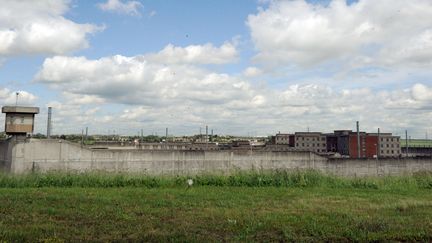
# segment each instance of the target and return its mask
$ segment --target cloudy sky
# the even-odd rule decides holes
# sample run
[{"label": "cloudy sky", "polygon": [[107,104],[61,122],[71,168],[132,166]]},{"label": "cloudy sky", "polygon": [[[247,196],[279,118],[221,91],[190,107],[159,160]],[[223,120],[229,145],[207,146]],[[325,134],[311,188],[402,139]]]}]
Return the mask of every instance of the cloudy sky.
[{"label": "cloudy sky", "polygon": [[199,134],[199,128],[208,125],[218,134],[259,135],[309,130],[327,132],[337,129],[354,129],[356,120],[360,121],[362,130],[373,132],[379,127],[384,131],[402,135],[406,128],[413,137],[424,138],[427,132],[432,136],[432,0],[364,0],[352,1],[338,0],[282,1],[260,0],[177,1],[79,0],[0,0],[0,99],[2,104],[15,104],[15,92],[19,91],[18,105],[37,105],[42,109],[37,119],[36,132],[46,133],[46,108],[53,107],[53,134],[81,133],[82,128],[89,127],[90,133],[137,134],[142,128],[145,134],[163,134],[166,126],[175,135]]}]

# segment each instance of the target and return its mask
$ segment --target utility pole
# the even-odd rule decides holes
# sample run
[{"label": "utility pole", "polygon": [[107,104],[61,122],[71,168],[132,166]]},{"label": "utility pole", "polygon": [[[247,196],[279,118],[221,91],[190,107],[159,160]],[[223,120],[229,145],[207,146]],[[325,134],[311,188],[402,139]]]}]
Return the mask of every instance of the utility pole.
[{"label": "utility pole", "polygon": [[142,148],[141,144],[143,143],[143,129],[141,129],[141,138],[140,147]]},{"label": "utility pole", "polygon": [[48,107],[48,111],[47,126],[47,139],[50,139],[51,137],[51,121],[52,111],[52,107]]},{"label": "utility pole", "polygon": [[84,129],[82,129],[81,140],[81,146],[85,145],[84,144]]},{"label": "utility pole", "polygon": [[360,138],[359,125],[359,121],[356,122],[357,136],[357,158],[361,158],[360,151],[361,153],[360,146]]},{"label": "utility pole", "polygon": [[15,106],[17,106],[18,101],[18,97],[20,93],[18,92],[16,92],[16,102]]},{"label": "utility pole", "polygon": [[408,157],[408,135],[407,130],[405,130],[405,134],[406,140],[405,138],[406,152],[406,157]]},{"label": "utility pole", "polygon": [[165,141],[167,144],[168,140],[168,128],[166,128],[166,132]]},{"label": "utility pole", "polygon": [[378,134],[377,138],[378,136],[377,147],[377,161],[380,154],[380,128],[378,128]]},{"label": "utility pole", "polygon": [[206,135],[205,139],[206,147],[206,151],[208,148],[208,127],[206,124]]},{"label": "utility pole", "polygon": [[86,127],[85,136],[86,141],[88,138],[88,127]]}]

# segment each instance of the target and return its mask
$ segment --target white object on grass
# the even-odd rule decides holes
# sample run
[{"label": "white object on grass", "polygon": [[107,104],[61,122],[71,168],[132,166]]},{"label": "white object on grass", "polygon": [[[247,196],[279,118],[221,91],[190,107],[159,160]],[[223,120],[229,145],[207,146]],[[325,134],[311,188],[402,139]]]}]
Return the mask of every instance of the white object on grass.
[{"label": "white object on grass", "polygon": [[187,179],[187,184],[190,188],[193,184],[193,180],[191,179]]}]

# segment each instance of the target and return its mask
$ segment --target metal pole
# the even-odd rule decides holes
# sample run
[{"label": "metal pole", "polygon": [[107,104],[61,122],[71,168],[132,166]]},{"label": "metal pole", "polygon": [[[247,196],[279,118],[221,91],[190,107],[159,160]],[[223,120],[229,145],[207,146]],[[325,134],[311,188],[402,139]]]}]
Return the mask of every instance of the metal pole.
[{"label": "metal pole", "polygon": [[167,144],[168,140],[168,128],[166,128],[166,132],[165,141]]},{"label": "metal pole", "polygon": [[52,107],[48,107],[48,112],[47,127],[47,139],[50,139],[51,135],[51,121],[52,111]]},{"label": "metal pole", "polygon": [[86,141],[88,138],[88,127],[86,127],[85,136]]},{"label": "metal pole", "polygon": [[378,134],[377,149],[377,160],[380,154],[380,128],[378,128]]},{"label": "metal pole", "polygon": [[84,144],[84,131],[82,128],[82,132],[81,136],[82,134],[81,139],[81,146],[85,145]]},{"label": "metal pole", "polygon": [[359,121],[356,122],[357,134],[357,158],[360,158],[361,157],[360,152],[361,152],[360,147],[360,138],[359,125]]},{"label": "metal pole", "polygon": [[406,140],[405,138],[406,142],[406,157],[408,157],[408,135],[407,130],[405,130]]},{"label": "metal pole", "polygon": [[143,142],[143,129],[141,129],[141,139],[140,146],[142,149],[141,145]]},{"label": "metal pole", "polygon": [[15,106],[17,106],[18,98],[18,97],[20,93],[18,92],[16,92],[16,102]]},{"label": "metal pole", "polygon": [[206,151],[208,148],[208,127],[206,124],[206,135],[205,139],[206,147]]}]

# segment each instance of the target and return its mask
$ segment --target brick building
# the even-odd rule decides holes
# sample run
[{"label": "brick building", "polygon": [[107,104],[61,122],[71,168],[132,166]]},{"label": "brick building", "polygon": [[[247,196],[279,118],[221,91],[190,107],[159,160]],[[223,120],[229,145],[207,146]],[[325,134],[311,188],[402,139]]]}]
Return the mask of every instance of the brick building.
[{"label": "brick building", "polygon": [[[360,132],[360,158],[367,158],[386,157],[399,157],[401,154],[400,141],[400,137],[394,136],[390,133],[382,133],[378,135],[377,133],[370,133]],[[337,138],[337,150],[341,155],[345,155],[354,158],[358,158],[357,147],[357,133],[350,130],[341,130],[333,132]]]},{"label": "brick building", "polygon": [[349,156],[352,158],[376,158],[376,157],[378,153],[378,136],[374,135],[371,135],[364,132],[359,132],[360,138],[360,156],[358,156],[357,135],[356,131],[349,134]]},{"label": "brick building", "polygon": [[[290,134],[276,134],[272,139],[272,144],[281,146],[294,147],[298,150],[310,151],[320,153],[338,153],[344,156],[352,158],[366,158],[389,157],[397,157],[401,155],[400,140],[399,136],[394,136],[390,133],[384,133],[380,134],[374,133],[359,132],[359,148],[357,145],[358,141],[357,132],[353,132],[352,130],[335,130],[334,133],[325,134],[318,132],[296,132],[294,135]],[[358,156],[358,148],[360,150],[360,154]]]}]

